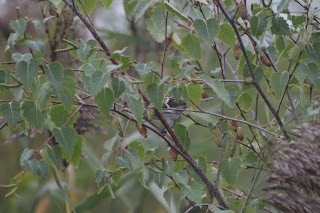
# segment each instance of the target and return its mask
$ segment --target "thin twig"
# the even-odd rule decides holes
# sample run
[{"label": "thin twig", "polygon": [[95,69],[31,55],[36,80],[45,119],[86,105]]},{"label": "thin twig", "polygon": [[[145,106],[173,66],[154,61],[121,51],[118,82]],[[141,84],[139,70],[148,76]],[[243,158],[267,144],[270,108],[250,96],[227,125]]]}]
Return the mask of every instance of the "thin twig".
[{"label": "thin twig", "polygon": [[259,126],[246,121],[233,118],[225,116],[219,114],[206,111],[202,110],[197,111],[197,110],[180,109],[170,108],[171,109],[165,108],[164,111],[167,110],[180,111],[185,112],[189,112],[202,113],[214,116],[219,117],[225,120],[237,121],[237,122],[245,124],[256,128],[264,132],[273,136],[279,137],[281,140],[281,137],[276,134],[266,130]]},{"label": "thin twig", "polygon": [[167,49],[168,44],[167,33],[168,17],[168,12],[165,12],[164,5],[164,0],[162,0],[163,11],[164,15],[165,27],[165,31],[164,46],[163,55],[161,65],[161,78],[163,78],[164,70],[164,66],[165,60]]},{"label": "thin twig", "polygon": [[287,141],[291,141],[290,137],[282,122],[281,118],[279,116],[264,93],[256,79],[256,78],[251,65],[243,43],[241,37],[237,28],[234,22],[227,11],[224,4],[219,0],[214,0],[218,5],[220,9],[229,22],[233,29],[239,42],[240,47],[242,51],[247,66],[253,81],[252,82],[258,92],[270,110],[277,121],[281,129],[283,134]]}]

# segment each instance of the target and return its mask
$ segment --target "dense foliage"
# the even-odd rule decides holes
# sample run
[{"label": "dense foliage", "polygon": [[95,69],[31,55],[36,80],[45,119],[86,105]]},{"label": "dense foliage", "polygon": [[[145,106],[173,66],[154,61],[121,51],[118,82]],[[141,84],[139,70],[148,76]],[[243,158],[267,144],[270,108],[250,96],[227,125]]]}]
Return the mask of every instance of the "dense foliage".
[{"label": "dense foliage", "polygon": [[[319,120],[318,88],[320,84],[320,12],[311,0],[300,0],[262,1],[257,4],[246,1],[216,0],[173,0],[169,1],[143,0],[123,0],[123,7],[131,33],[122,33],[95,26],[93,15],[108,12],[115,2],[111,0],[41,0],[28,3],[40,5],[41,18],[20,17],[19,13],[23,8],[17,9],[17,18],[8,23],[12,29],[0,63],[0,127],[4,150],[15,140],[21,141],[19,155],[20,168],[15,177],[11,177],[1,185],[6,194],[1,202],[5,212],[23,210],[23,200],[34,199],[31,208],[49,212],[51,207],[58,206],[62,212],[79,212],[113,210],[126,212],[130,209],[138,212],[169,211],[189,212],[201,208],[203,212],[253,212],[265,210],[270,212],[295,211],[307,202],[312,210],[318,208],[318,194],[298,193],[302,183],[319,186],[318,178],[303,181],[285,170],[288,164],[301,156],[317,156],[319,146],[312,137],[312,146],[305,145],[301,135],[304,131],[291,131],[302,123],[313,123]],[[295,194],[301,205],[293,206],[279,195],[278,190],[285,191],[287,199],[291,197],[290,184],[296,185]],[[167,96],[187,103],[187,109],[170,108],[165,102]],[[140,191],[153,193],[155,208],[142,203],[148,197]],[[181,114],[181,118],[172,125],[165,119],[168,113]],[[103,21],[104,25],[121,22],[116,19]],[[316,157],[300,161],[319,163]],[[269,181],[284,183],[272,188]],[[292,168],[297,168],[301,164],[292,164]],[[304,173],[297,173],[307,177],[307,169]],[[18,205],[13,208],[8,201]],[[32,197],[38,190],[43,192]],[[118,202],[112,205],[112,198]],[[32,187],[33,180],[37,187]]]}]

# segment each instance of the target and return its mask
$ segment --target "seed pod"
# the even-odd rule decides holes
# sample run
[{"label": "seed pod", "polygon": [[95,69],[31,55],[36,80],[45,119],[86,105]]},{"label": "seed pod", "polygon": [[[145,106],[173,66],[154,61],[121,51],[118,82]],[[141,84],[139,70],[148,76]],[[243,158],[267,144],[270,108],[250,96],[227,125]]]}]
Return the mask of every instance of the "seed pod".
[{"label": "seed pod", "polygon": [[202,99],[205,99],[209,97],[207,93],[205,92],[203,92],[202,95]]},{"label": "seed pod", "polygon": [[141,125],[141,126],[137,123],[136,122],[136,127],[139,133],[143,136],[145,137],[143,138],[147,138],[147,128],[146,130],[145,126]]},{"label": "seed pod", "polygon": [[236,150],[237,144],[236,139],[235,137],[230,135],[229,137],[229,141],[228,145],[229,149],[229,156],[232,157],[234,156]]},{"label": "seed pod", "polygon": [[237,121],[233,120],[231,123],[231,125],[234,129],[235,131],[237,129],[238,125]]},{"label": "seed pod", "polygon": [[62,12],[62,16],[64,20],[64,21],[68,21],[69,19],[69,9],[70,8],[67,7],[63,8]]},{"label": "seed pod", "polygon": [[234,50],[233,54],[236,60],[240,60],[239,59],[241,55],[241,49],[239,44],[237,44],[234,46]]},{"label": "seed pod", "polygon": [[239,148],[239,156],[242,156],[242,149],[240,145]]},{"label": "seed pod", "polygon": [[124,155],[126,150],[128,150],[128,145],[126,145],[124,149],[122,149],[121,155]]},{"label": "seed pod", "polygon": [[147,113],[147,119],[150,121],[153,119],[155,112],[154,106],[151,104],[148,106]]},{"label": "seed pod", "polygon": [[122,138],[123,134],[123,133],[121,125],[119,119],[117,117],[113,117],[111,123],[112,121],[112,124],[115,130],[117,130],[119,133],[119,137],[120,135]]},{"label": "seed pod", "polygon": [[172,148],[170,148],[170,155],[173,161],[176,162],[178,157],[178,153],[176,152],[177,151]]},{"label": "seed pod", "polygon": [[219,148],[220,146],[221,148],[222,143],[221,138],[221,132],[219,128],[217,127],[213,129],[212,134],[213,140]]},{"label": "seed pod", "polygon": [[248,85],[252,84],[252,78],[250,77],[246,77],[244,81],[244,84]]},{"label": "seed pod", "polygon": [[273,66],[272,65],[269,59],[265,56],[260,56],[260,61],[265,65],[269,67]]},{"label": "seed pod", "polygon": [[244,138],[243,131],[242,127],[238,127],[236,131],[237,132],[236,139],[242,141],[243,141]]},{"label": "seed pod", "polygon": [[240,2],[238,6],[238,13],[239,15],[242,19],[246,19],[247,17],[247,10],[246,5],[242,2]]}]

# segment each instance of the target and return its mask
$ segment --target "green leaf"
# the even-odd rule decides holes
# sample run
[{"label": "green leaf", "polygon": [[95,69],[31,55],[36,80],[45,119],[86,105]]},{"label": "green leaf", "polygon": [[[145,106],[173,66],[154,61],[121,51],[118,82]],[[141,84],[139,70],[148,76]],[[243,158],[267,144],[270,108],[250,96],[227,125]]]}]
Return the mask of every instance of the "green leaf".
[{"label": "green leaf", "polygon": [[173,87],[171,91],[170,89],[170,95],[172,95],[175,100],[179,100],[181,97],[183,93],[183,89],[179,87],[174,87],[174,89]]},{"label": "green leaf", "polygon": [[143,103],[139,100],[135,99],[133,96],[126,94],[125,95],[125,99],[127,102],[128,106],[132,112],[133,114],[140,126],[142,125],[143,111]]},{"label": "green leaf", "polygon": [[107,170],[103,169],[101,170],[97,170],[96,173],[96,183],[99,184],[103,184],[103,185],[108,183],[108,181]]},{"label": "green leaf", "polygon": [[306,22],[306,16],[302,15],[300,16],[294,16],[293,22],[293,26],[296,28],[300,26],[301,25]]},{"label": "green leaf", "polygon": [[74,76],[74,72],[70,69],[67,69],[63,70],[63,68],[60,63],[56,62],[53,62],[49,64],[44,66],[45,74],[48,78],[49,81],[57,93],[56,93],[58,98],[65,106],[68,110],[72,110],[71,109],[76,91],[76,84]]},{"label": "green leaf", "polygon": [[115,134],[115,136],[107,140],[104,144],[104,148],[109,151],[112,151],[112,149],[115,143],[118,139],[119,138],[119,134]]},{"label": "green leaf", "polygon": [[240,171],[241,167],[241,163],[240,159],[236,158],[230,158],[227,160],[223,160],[221,163],[221,174],[224,179],[225,179],[228,184],[233,185],[235,184],[236,180],[237,177]]},{"label": "green leaf", "polygon": [[143,169],[142,172],[141,170],[138,174],[138,179],[142,187],[143,186],[145,189],[150,190],[150,189],[146,184],[144,173]]},{"label": "green leaf", "polygon": [[164,181],[166,176],[165,172],[155,173],[154,171],[152,174],[152,180],[157,184],[159,188],[162,188],[164,184]]},{"label": "green leaf", "polygon": [[119,66],[121,70],[124,70],[128,68],[132,65],[132,61],[131,61],[130,57],[123,55],[119,54],[121,53],[116,53],[116,50],[111,56],[111,58],[121,63],[122,64],[117,65]]},{"label": "green leaf", "polygon": [[160,81],[160,77],[156,74],[152,72],[151,72],[147,75],[146,76],[143,80],[144,80],[144,84],[146,87],[151,84],[158,84]]},{"label": "green leaf", "polygon": [[48,158],[52,163],[57,170],[61,170],[60,169],[62,162],[62,157],[61,148],[57,145],[53,146],[51,146],[47,147],[46,152],[48,153],[46,153]]},{"label": "green leaf", "polygon": [[125,89],[125,84],[123,80],[116,77],[113,77],[112,80],[112,87],[115,101],[124,91]]},{"label": "green leaf", "polygon": [[199,166],[206,175],[207,172],[207,161],[206,157],[205,157],[202,155],[200,155],[197,160],[197,162]]},{"label": "green leaf", "polygon": [[171,199],[172,201],[171,189],[170,188],[168,189],[163,193],[163,197],[167,203],[170,209],[171,207]]},{"label": "green leaf", "polygon": [[[53,106],[52,106],[49,113],[51,120],[55,125],[55,126],[59,128],[63,126],[74,112],[78,109],[77,108],[76,106],[72,106],[72,110],[70,111],[68,111],[62,104],[58,104]],[[79,114],[76,114],[68,123],[67,125],[71,127],[74,125]]]},{"label": "green leaf", "polygon": [[278,4],[277,9],[279,15],[283,10],[289,9],[288,8],[290,1],[291,0],[283,0]]},{"label": "green leaf", "polygon": [[234,46],[236,41],[235,34],[233,30],[233,29],[230,24],[226,23],[225,23],[220,26],[219,36],[218,34],[218,39],[222,40],[222,41],[230,46]]},{"label": "green leaf", "polygon": [[33,155],[34,154],[34,150],[33,149],[25,148],[22,153],[20,157],[20,166],[25,166],[30,159]]},{"label": "green leaf", "polygon": [[[92,212],[93,209],[104,202],[110,197],[110,193],[109,190],[104,190],[99,193],[96,192],[82,200],[76,207],[75,210],[75,212]],[[132,175],[127,175],[120,179],[120,180],[118,184],[116,185],[112,184],[112,191],[116,191],[120,188],[126,183],[128,183],[128,181],[131,177],[132,179]]]},{"label": "green leaf", "polygon": [[142,168],[142,163],[141,163],[139,154],[137,150],[133,149],[128,149],[130,150],[125,150],[125,154],[120,157],[117,158],[115,162],[120,166],[123,166],[127,168],[131,171],[137,171],[137,170]]},{"label": "green leaf", "polygon": [[33,40],[26,40],[26,42],[25,42],[28,47],[35,51],[39,51],[43,56],[45,52],[45,45],[43,41],[41,40],[31,41]]},{"label": "green leaf", "polygon": [[30,160],[34,153],[34,150],[27,148],[25,148],[21,155],[20,160],[20,166],[24,167],[34,175],[35,175],[39,176],[43,178],[46,177],[46,176],[48,172],[48,164],[44,161],[38,161],[34,159]]},{"label": "green leaf", "polygon": [[87,57],[88,56],[90,51],[90,47],[84,44],[81,43],[77,46],[79,47],[76,52],[79,58],[83,61],[85,61]]},{"label": "green leaf", "polygon": [[69,76],[63,78],[61,87],[58,89],[57,90],[57,96],[58,98],[64,105],[70,111],[73,104],[74,97],[76,93],[76,84],[75,79]]},{"label": "green leaf", "polygon": [[[82,0],[82,5],[83,3],[84,8],[89,15],[95,7],[96,9],[96,5],[98,1],[99,0]],[[86,14],[83,10],[81,5],[80,5],[79,1],[75,0],[75,2],[80,10],[81,13],[85,16],[86,16]]]},{"label": "green leaf", "polygon": [[160,85],[155,84],[152,84],[148,85],[146,90],[149,98],[150,100],[159,111],[162,111],[162,103],[164,96],[164,86],[163,84],[159,86]]},{"label": "green leaf", "polygon": [[248,152],[243,160],[242,159],[241,167],[253,166],[257,167],[258,165],[259,160],[257,156],[256,157],[255,153],[251,152]]},{"label": "green leaf", "polygon": [[183,47],[185,52],[187,56],[194,59],[199,60],[202,58],[201,50],[199,38],[192,34],[189,34],[184,37],[183,38],[181,42],[182,47]]},{"label": "green leaf", "polygon": [[23,115],[31,125],[33,125],[36,129],[40,130],[43,126],[44,120],[46,116],[46,113],[43,113],[38,109],[33,101],[24,101],[22,105]]},{"label": "green leaf", "polygon": [[271,31],[273,34],[280,35],[289,35],[291,34],[290,31],[289,27],[286,21],[281,17],[273,17],[272,20],[272,24]]},{"label": "green leaf", "polygon": [[266,18],[259,17],[255,16],[252,16],[250,19],[251,31],[254,36],[258,37],[262,35],[264,33],[268,23]]},{"label": "green leaf", "polygon": [[82,145],[83,137],[79,135],[76,136],[76,141],[73,152],[71,158],[70,163],[76,168],[80,167],[79,166],[80,161],[81,159],[82,149]]},{"label": "green leaf", "polygon": [[150,62],[146,64],[140,62],[136,64],[135,67],[138,72],[139,73],[141,77],[145,77],[150,73],[154,66],[153,62]]},{"label": "green leaf", "polygon": [[270,77],[270,84],[272,88],[276,95],[280,98],[282,97],[284,91],[289,79],[289,75],[288,72],[284,71],[285,72],[281,72],[273,73]]},{"label": "green leaf", "polygon": [[164,7],[166,11],[167,11],[171,14],[178,17],[178,18],[187,23],[190,21],[187,16],[186,16],[177,9],[172,5],[169,2],[165,1],[164,4],[165,2],[165,7]]},{"label": "green leaf", "polygon": [[91,77],[86,75],[85,73],[81,73],[81,80],[87,90],[90,92],[92,91],[92,79]]},{"label": "green leaf", "polygon": [[252,100],[251,96],[247,93],[243,93],[243,94],[239,96],[238,100],[238,104],[240,108],[243,112],[248,112],[252,105]]},{"label": "green leaf", "polygon": [[111,5],[113,1],[114,0],[102,0],[102,3],[105,8],[108,9]]},{"label": "green leaf", "polygon": [[320,63],[320,42],[312,42],[311,44],[307,44],[306,47],[307,54],[312,58],[315,62]]},{"label": "green leaf", "polygon": [[9,37],[7,41],[7,45],[5,49],[6,52],[9,48],[10,48],[14,50],[15,50],[14,46],[16,42],[19,37],[19,34],[17,33],[11,33],[9,36]]},{"label": "green leaf", "polygon": [[[189,84],[188,85],[188,90],[189,98],[197,105],[199,105],[201,101],[203,92],[202,86],[201,84],[197,84],[191,83]],[[198,108],[192,104],[191,103],[191,107],[196,110]],[[179,100],[178,98],[177,100]]]},{"label": "green leaf", "polygon": [[202,78],[205,82],[207,84],[210,86],[220,99],[226,103],[231,107],[231,101],[229,95],[229,94],[225,88],[223,83],[217,80],[213,80],[209,77],[207,76],[203,76]]},{"label": "green leaf", "polygon": [[20,19],[11,21],[10,23],[10,27],[17,33],[20,35],[21,38],[24,34],[26,29],[27,24],[25,20],[21,18]]},{"label": "green leaf", "polygon": [[18,62],[22,61],[26,61],[26,62],[33,58],[32,54],[30,53],[23,54],[19,53],[13,53],[15,54],[11,54],[13,55],[11,56],[14,61],[18,63]]},{"label": "green leaf", "polygon": [[27,161],[24,165],[24,167],[34,175],[39,176],[43,178],[45,178],[47,176],[48,172],[48,166],[47,162],[43,161],[38,161],[34,159]]},{"label": "green leaf", "polygon": [[210,18],[212,19],[204,20],[198,19],[193,22],[193,26],[195,29],[195,30],[199,36],[201,38],[211,47],[213,44],[215,37],[218,35],[219,31],[219,22],[214,18]]},{"label": "green leaf", "polygon": [[143,145],[141,141],[135,141],[129,144],[129,149],[134,149],[138,152],[140,159],[141,162],[144,163],[145,153]]},{"label": "green leaf", "polygon": [[165,169],[165,173],[171,176],[172,176],[175,171],[174,172],[175,162],[170,158],[166,161],[165,162],[165,166],[164,164]]},{"label": "green leaf", "polygon": [[278,51],[279,52],[281,53],[284,49],[285,51],[286,46],[284,42],[284,40],[282,36],[276,36],[275,40],[275,44],[276,48]]},{"label": "green leaf", "polygon": [[96,105],[97,103],[98,108],[107,119],[111,118],[109,114],[114,102],[113,93],[111,89],[107,88],[103,88],[99,94],[94,98]]},{"label": "green leaf", "polygon": [[55,61],[56,62],[53,62],[44,66],[45,74],[48,78],[48,79],[55,89],[57,90],[62,87],[61,86],[63,77],[63,68],[61,64],[59,62]]},{"label": "green leaf", "polygon": [[11,124],[14,128],[17,122],[20,118],[20,103],[16,101],[13,101],[9,103],[3,103],[0,108],[2,116],[3,116],[10,126]]},{"label": "green leaf", "polygon": [[38,20],[32,20],[32,22],[35,28],[38,32],[41,32],[42,25],[40,21]]},{"label": "green leaf", "polygon": [[308,77],[309,81],[317,88],[319,88],[320,86],[320,77],[319,68],[317,64],[313,63],[308,63],[302,62],[297,69],[297,71],[300,70],[304,73],[304,75]]},{"label": "green leaf", "polygon": [[201,202],[202,196],[204,192],[201,185],[197,183],[192,183],[191,185],[187,186],[183,186],[181,187],[181,191],[183,195],[188,197],[189,199],[193,201],[197,204],[201,204]]},{"label": "green leaf", "polygon": [[107,63],[105,59],[96,59],[89,63],[83,65],[82,68],[87,76],[91,76],[94,72],[99,71],[103,73],[105,73],[107,70]]},{"label": "green leaf", "polygon": [[36,76],[38,72],[38,61],[34,59],[30,59],[29,61],[21,61],[16,64],[16,71],[19,78],[24,85],[27,90],[29,90],[30,89],[34,79]]},{"label": "green leaf", "polygon": [[181,183],[185,186],[187,187],[189,179],[187,172],[183,170],[179,171],[175,173],[173,173],[173,178],[176,180],[174,181],[179,181]]},{"label": "green leaf", "polygon": [[77,139],[76,136],[76,132],[73,128],[69,127],[65,127],[61,129],[54,129],[52,132],[54,137],[68,157],[71,157],[73,153]]},{"label": "green leaf", "polygon": [[[165,23],[163,9],[161,6],[159,6],[155,7],[152,11],[151,20],[155,28],[159,30],[160,31],[165,29]],[[168,23],[169,21],[169,17],[173,17],[171,16],[172,15],[168,16]],[[164,35],[163,36],[164,38]]]},{"label": "green leaf", "polygon": [[185,147],[188,151],[189,149],[191,144],[190,139],[188,128],[181,124],[176,124],[174,127],[174,131],[177,136],[182,143]]},{"label": "green leaf", "polygon": [[138,19],[142,17],[150,6],[151,6],[152,2],[153,1],[149,2],[148,2],[144,0],[141,1],[140,0],[135,8],[135,21],[136,23]]},{"label": "green leaf", "polygon": [[52,88],[49,82],[47,82],[48,78],[44,75],[39,75],[38,78],[35,79],[34,83],[31,88],[35,102],[36,106],[41,110],[47,108],[49,104],[51,98]]},{"label": "green leaf", "polygon": [[164,33],[165,30],[162,28],[157,28],[151,19],[147,19],[149,20],[146,20],[146,27],[149,32],[153,38],[153,39],[159,43],[163,42],[165,38]]},{"label": "green leaf", "polygon": [[108,81],[109,80],[110,74],[109,72],[105,73],[100,72],[98,71],[99,72],[94,72],[92,75],[92,83],[91,87],[92,91],[92,95],[95,96],[103,89]]},{"label": "green leaf", "polygon": [[123,5],[125,13],[127,17],[130,17],[131,14],[137,4],[137,1],[135,0],[123,0]]}]

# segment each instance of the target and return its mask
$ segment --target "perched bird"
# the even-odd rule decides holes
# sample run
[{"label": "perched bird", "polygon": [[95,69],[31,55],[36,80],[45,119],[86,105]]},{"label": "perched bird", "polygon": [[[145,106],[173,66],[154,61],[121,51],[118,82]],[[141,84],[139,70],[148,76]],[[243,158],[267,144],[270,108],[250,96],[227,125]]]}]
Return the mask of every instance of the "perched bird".
[{"label": "perched bird", "polygon": [[186,102],[182,99],[181,99],[178,101],[173,98],[169,97],[167,99],[166,97],[163,106],[162,114],[168,123],[170,127],[173,127],[175,123],[179,120],[181,115],[183,111],[180,111],[187,108]]},{"label": "perched bird", "polygon": [[[183,112],[183,110],[187,108],[186,102],[182,99],[178,101],[171,97],[165,97],[163,102],[162,113],[163,117],[165,118],[168,123],[170,127],[173,127],[175,123],[179,120],[181,115]],[[149,105],[151,106],[145,106],[144,119],[148,121],[152,121],[153,119],[158,120],[159,120],[157,116],[154,116],[154,111],[155,109],[153,105]],[[130,110],[127,105],[127,102],[125,101],[122,106],[121,109],[128,112],[133,116],[131,111]]]}]

